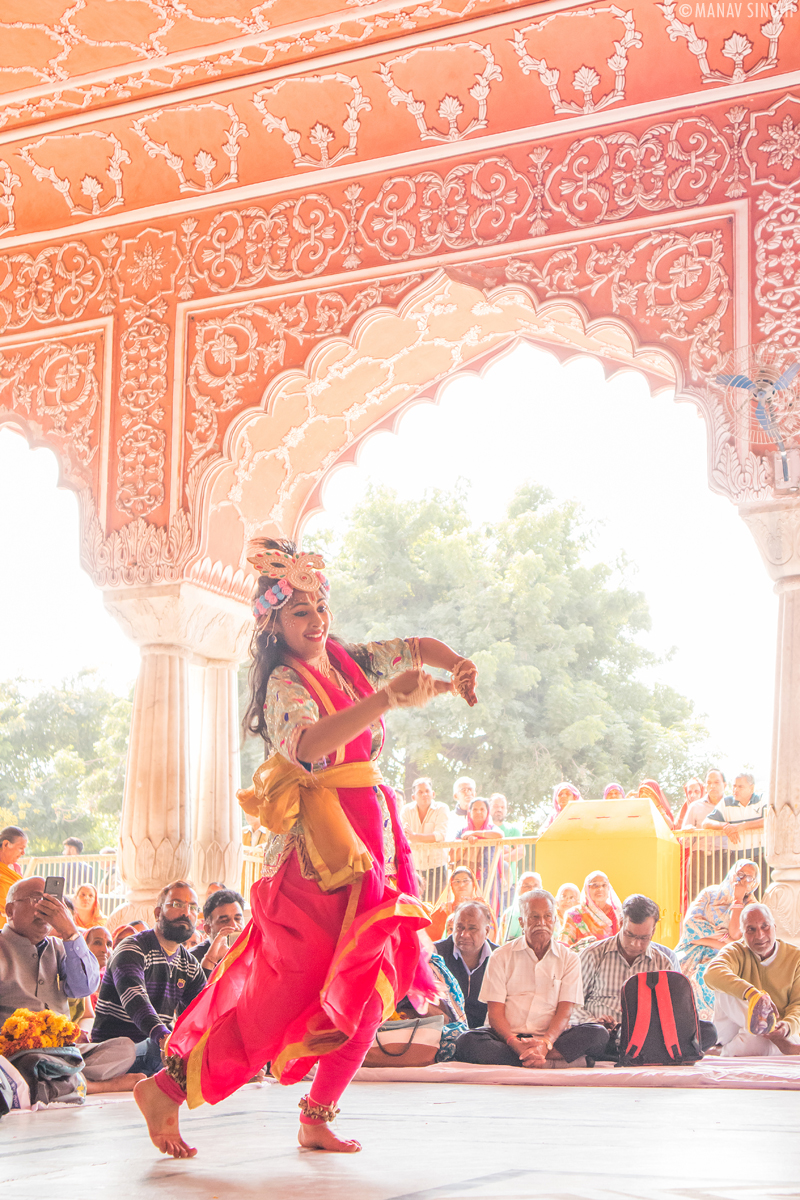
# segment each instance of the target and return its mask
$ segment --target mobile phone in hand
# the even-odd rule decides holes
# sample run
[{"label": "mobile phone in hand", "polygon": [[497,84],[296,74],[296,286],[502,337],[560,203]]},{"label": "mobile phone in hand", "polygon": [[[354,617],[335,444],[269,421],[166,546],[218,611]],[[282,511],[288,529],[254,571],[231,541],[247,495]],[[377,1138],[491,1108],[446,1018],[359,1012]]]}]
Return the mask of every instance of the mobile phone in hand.
[{"label": "mobile phone in hand", "polygon": [[50,875],[45,879],[44,894],[52,896],[58,900],[63,902],[65,879],[64,875]]}]

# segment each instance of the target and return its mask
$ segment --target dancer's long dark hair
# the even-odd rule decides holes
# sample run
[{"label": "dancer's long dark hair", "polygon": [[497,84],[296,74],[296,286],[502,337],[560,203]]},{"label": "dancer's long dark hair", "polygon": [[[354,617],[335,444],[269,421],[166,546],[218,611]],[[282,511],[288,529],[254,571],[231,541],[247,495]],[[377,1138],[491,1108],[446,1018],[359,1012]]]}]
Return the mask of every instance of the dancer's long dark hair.
[{"label": "dancer's long dark hair", "polygon": [[[242,722],[245,732],[262,738],[269,748],[270,743],[264,709],[268,683],[273,670],[286,663],[286,647],[279,627],[276,621],[277,612],[271,620],[261,620],[256,624],[250,644],[250,665],[248,678],[249,700]],[[252,541],[248,549],[253,552],[277,550],[293,556],[299,552],[296,544],[286,539],[259,538]],[[366,655],[330,634],[328,639],[344,646],[363,669],[367,666]],[[273,585],[274,580],[265,575],[260,575],[253,601]]]}]

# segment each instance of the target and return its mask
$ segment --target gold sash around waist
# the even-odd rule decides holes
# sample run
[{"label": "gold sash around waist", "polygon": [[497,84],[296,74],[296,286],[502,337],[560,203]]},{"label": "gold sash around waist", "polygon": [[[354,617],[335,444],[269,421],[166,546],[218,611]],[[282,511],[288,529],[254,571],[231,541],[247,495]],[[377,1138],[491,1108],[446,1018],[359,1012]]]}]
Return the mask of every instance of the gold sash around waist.
[{"label": "gold sash around waist", "polygon": [[383,782],[380,771],[374,762],[355,762],[328,767],[311,774],[276,753],[258,768],[253,777],[253,787],[238,793],[239,803],[245,812],[259,817],[261,825],[274,834],[287,834],[300,818],[308,855],[319,878],[319,886],[326,892],[351,884],[362,877],[372,867],[372,856],[351,825],[341,806],[336,789],[371,787]]}]

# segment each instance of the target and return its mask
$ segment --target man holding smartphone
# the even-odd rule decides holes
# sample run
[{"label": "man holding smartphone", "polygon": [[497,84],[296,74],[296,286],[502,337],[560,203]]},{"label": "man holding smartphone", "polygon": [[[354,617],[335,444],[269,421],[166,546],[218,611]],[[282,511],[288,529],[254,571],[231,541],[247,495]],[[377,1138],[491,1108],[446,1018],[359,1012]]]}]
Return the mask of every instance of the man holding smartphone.
[{"label": "man holding smartphone", "polygon": [[46,894],[46,879],[34,876],[20,880],[12,886],[6,899],[7,924],[0,932],[0,1025],[19,1007],[37,1011],[48,1008],[65,1016],[69,1015],[69,1000],[88,996],[99,987],[100,973],[97,960],[88,948],[63,901],[54,894]]}]

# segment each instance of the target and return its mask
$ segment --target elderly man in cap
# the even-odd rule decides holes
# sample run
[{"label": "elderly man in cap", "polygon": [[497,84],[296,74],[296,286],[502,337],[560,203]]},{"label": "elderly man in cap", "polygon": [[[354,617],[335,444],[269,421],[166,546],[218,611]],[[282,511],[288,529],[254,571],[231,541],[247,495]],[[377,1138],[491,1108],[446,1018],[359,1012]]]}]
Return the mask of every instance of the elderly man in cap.
[{"label": "elderly man in cap", "polygon": [[800,1055],[800,950],[791,944],[777,939],[774,919],[767,905],[755,903],[746,906],[741,913],[742,938],[731,943],[719,952],[706,968],[705,982],[715,993],[714,1019],[724,1056]]}]

